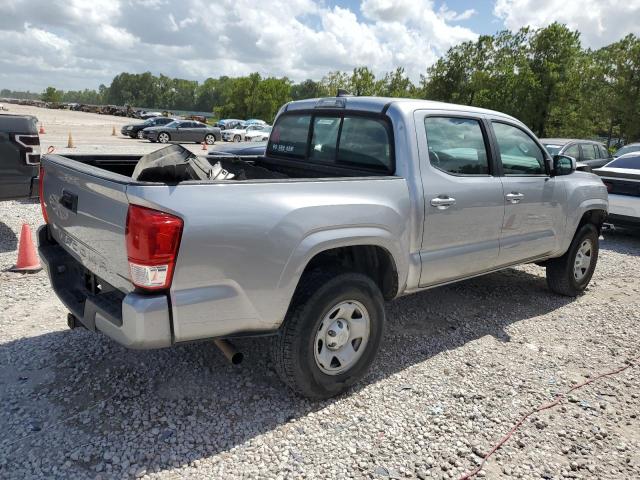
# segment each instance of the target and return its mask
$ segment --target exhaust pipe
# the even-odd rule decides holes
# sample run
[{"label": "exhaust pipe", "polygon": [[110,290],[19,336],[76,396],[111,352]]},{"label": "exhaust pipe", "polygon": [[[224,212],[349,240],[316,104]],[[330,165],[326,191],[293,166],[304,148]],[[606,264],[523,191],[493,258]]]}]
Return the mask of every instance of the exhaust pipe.
[{"label": "exhaust pipe", "polygon": [[236,347],[229,341],[224,339],[214,339],[213,342],[219,349],[231,364],[236,365],[240,364],[242,361],[244,356],[242,352],[238,351]]}]

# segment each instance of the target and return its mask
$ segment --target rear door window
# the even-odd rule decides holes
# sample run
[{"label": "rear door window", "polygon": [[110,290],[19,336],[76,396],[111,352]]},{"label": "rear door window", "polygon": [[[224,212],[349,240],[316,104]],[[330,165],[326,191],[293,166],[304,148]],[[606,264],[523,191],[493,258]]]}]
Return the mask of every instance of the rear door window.
[{"label": "rear door window", "polygon": [[474,119],[451,117],[425,117],[425,123],[428,145],[429,157],[431,165],[438,169],[454,175],[489,175],[489,161],[483,133],[479,120]]}]

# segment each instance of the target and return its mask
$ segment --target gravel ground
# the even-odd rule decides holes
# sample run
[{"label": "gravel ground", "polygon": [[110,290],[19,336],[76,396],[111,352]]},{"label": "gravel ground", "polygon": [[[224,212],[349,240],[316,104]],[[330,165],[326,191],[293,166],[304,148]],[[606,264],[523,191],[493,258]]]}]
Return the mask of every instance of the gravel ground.
[{"label": "gravel ground", "polygon": [[[542,267],[525,266],[403,298],[388,304],[387,333],[379,356],[368,378],[348,393],[331,401],[313,402],[295,397],[282,386],[272,369],[264,340],[244,340],[237,343],[247,356],[241,367],[231,367],[209,342],[150,352],[127,351],[100,334],[66,328],[66,310],[51,291],[44,272],[24,276],[4,271],[16,261],[16,238],[23,220],[35,228],[40,222],[39,206],[34,203],[3,202],[0,211],[0,478],[331,478],[455,478],[479,464],[482,455],[510,429],[521,415],[595,374],[624,365],[627,359],[640,355],[640,237],[606,232],[595,277],[586,294],[574,301],[548,292]],[[486,478],[546,478],[637,479],[640,468],[640,365],[615,376],[604,378],[575,392],[557,408],[533,415],[479,473]]]}]

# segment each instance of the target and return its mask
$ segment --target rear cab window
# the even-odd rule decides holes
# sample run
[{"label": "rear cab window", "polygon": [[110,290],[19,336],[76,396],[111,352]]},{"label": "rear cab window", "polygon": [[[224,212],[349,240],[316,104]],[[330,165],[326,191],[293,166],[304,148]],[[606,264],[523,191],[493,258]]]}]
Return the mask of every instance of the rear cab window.
[{"label": "rear cab window", "polygon": [[360,170],[364,173],[391,175],[395,172],[392,129],[389,120],[381,116],[357,113],[346,111],[337,113],[320,111],[311,113],[303,112],[285,113],[279,117],[272,131],[267,148],[267,155],[278,158],[292,159],[312,164],[340,169]]}]

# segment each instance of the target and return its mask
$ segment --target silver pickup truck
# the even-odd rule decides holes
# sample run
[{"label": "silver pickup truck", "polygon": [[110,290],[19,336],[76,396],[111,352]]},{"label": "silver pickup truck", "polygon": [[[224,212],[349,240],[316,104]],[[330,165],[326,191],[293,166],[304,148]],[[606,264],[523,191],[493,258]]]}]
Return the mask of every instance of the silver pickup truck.
[{"label": "silver pickup truck", "polygon": [[56,293],[71,311],[71,324],[102,332],[126,347],[142,349],[163,347],[204,339],[227,340],[240,335],[270,335],[274,366],[284,381],[298,393],[317,399],[339,394],[363,376],[372,363],[381,342],[385,320],[384,301],[523,263],[545,264],[550,290],[573,297],[586,289],[597,263],[599,231],[608,211],[607,190],[596,175],[575,171],[575,159],[563,156],[551,157],[529,129],[516,119],[498,112],[428,101],[357,97],[336,97],[287,103],[279,112],[264,156],[212,159],[236,177],[223,180],[186,181],[177,184],[132,180],[138,157],[46,155],[42,163],[42,206],[46,224],[39,232],[39,250]]}]

